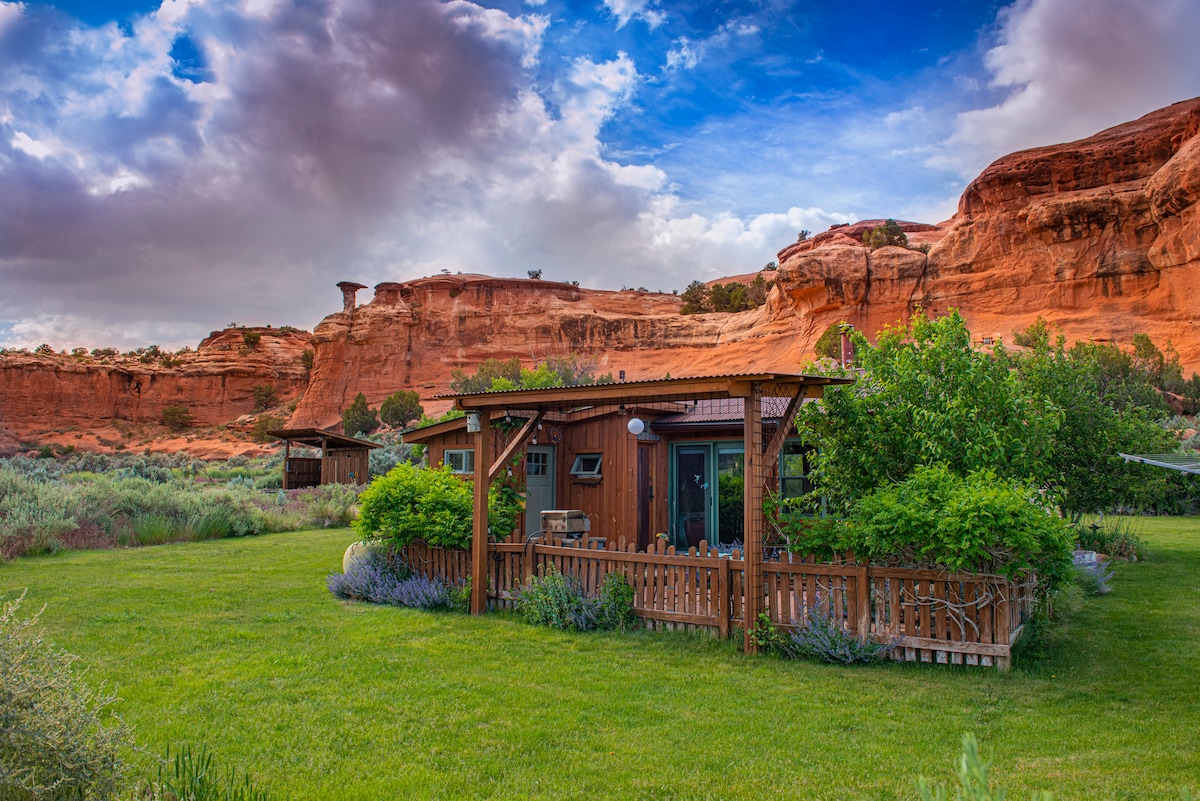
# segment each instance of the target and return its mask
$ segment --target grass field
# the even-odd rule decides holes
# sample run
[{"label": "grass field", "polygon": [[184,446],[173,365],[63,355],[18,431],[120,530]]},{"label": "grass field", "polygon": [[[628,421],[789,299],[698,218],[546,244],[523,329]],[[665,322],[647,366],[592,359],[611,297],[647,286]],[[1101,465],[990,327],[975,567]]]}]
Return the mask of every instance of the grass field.
[{"label": "grass field", "polygon": [[1055,632],[1046,662],[1010,673],[914,664],[850,669],[740,655],[730,644],[699,636],[652,634],[565,634],[530,627],[502,614],[476,618],[338,602],[323,586],[354,534],[344,529],[25,559],[0,565],[0,596],[28,589],[25,612],[47,605],[42,620],[58,644],[81,656],[91,682],[107,682],[122,698],[118,708],[152,754],[178,743],[209,744],[223,764],[243,766],[280,798],[366,799],[483,798],[779,799],[914,798],[918,775],[949,780],[963,731],[975,732],[999,782],[1014,799],[1045,788],[1061,799],[1179,798],[1179,788],[1200,785],[1200,519],[1157,519],[1138,522],[1151,548],[1150,562],[1119,565],[1112,595],[1088,599]]}]

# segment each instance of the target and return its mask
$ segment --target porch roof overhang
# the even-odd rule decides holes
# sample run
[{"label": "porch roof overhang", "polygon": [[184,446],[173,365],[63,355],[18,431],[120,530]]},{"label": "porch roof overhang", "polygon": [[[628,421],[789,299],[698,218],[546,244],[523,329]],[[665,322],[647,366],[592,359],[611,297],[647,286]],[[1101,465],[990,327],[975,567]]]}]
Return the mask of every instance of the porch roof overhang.
[{"label": "porch roof overhang", "polygon": [[580,386],[443,395],[437,399],[453,399],[454,408],[464,411],[504,410],[555,411],[568,411],[599,404],[620,404],[655,403],[713,398],[746,398],[751,396],[752,385],[758,384],[764,397],[794,397],[802,390],[808,390],[810,397],[819,397],[825,386],[852,384],[854,379],[836,377],[773,373],[746,373],[639,381]]},{"label": "porch roof overhang", "polygon": [[313,428],[295,428],[291,429],[275,429],[267,432],[270,436],[290,442],[317,448],[345,449],[358,448],[366,448],[371,449],[383,447],[380,444],[336,433]]}]

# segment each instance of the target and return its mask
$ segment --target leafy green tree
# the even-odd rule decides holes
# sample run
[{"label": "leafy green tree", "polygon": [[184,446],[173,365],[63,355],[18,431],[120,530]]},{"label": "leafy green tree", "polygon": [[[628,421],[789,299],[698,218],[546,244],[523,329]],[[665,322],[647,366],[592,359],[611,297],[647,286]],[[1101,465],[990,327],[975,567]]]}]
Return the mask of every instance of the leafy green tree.
[{"label": "leafy green tree", "polygon": [[1027,390],[1004,361],[972,350],[969,331],[957,311],[932,321],[918,309],[907,327],[886,328],[873,346],[858,332],[852,333],[859,366],[865,370],[855,385],[827,389],[821,403],[803,405],[799,416],[801,436],[818,449],[814,462],[820,490],[837,513],[846,511],[860,498],[886,483],[902,481],[919,466],[943,464],[956,475],[987,469],[1002,477],[1036,481],[1047,475],[1053,433],[1058,426],[1059,412],[1045,397]]},{"label": "leafy green tree", "polygon": [[756,308],[766,303],[767,295],[773,283],[766,281],[760,272],[746,289],[746,301],[749,308]]},{"label": "leafy green tree", "polygon": [[818,339],[814,346],[815,355],[822,358],[841,359],[841,330],[844,323],[837,322],[829,325]]},{"label": "leafy green tree", "polygon": [[262,337],[261,332],[245,330],[242,335],[245,347],[249,349],[253,349],[257,347]]},{"label": "leafy green tree", "polygon": [[709,303],[709,291],[705,284],[698,280],[693,280],[680,295],[683,302],[681,314],[693,314],[711,311]]},{"label": "leafy green tree", "polygon": [[472,375],[459,368],[452,371],[451,390],[456,393],[466,394],[491,391],[496,379],[503,378],[511,382],[513,388],[520,386],[522,366],[518,357],[503,361],[493,358],[486,359]]},{"label": "leafy green tree", "polygon": [[414,391],[399,391],[389,396],[382,402],[379,412],[382,422],[393,427],[403,427],[413,420],[419,419],[424,413],[419,394]]},{"label": "leafy green tree", "polygon": [[907,247],[908,240],[901,227],[895,220],[889,218],[883,225],[878,226],[863,234],[863,242],[872,250],[885,246],[894,246]]},{"label": "leafy green tree", "polygon": [[348,436],[354,436],[360,433],[369,434],[375,431],[380,426],[377,411],[368,407],[367,401],[364,393],[360,392],[356,396],[350,407],[343,411],[342,416],[344,433]]},{"label": "leafy green tree", "polygon": [[596,376],[596,362],[582,359],[575,354],[567,356],[552,356],[530,368],[523,368],[518,357],[503,361],[488,358],[473,375],[459,369],[452,372],[451,391],[465,394],[480,392],[586,385],[614,382],[611,374]]},{"label": "leafy green tree", "polygon": [[1047,398],[1059,411],[1061,421],[1052,438],[1053,459],[1048,463],[1049,471],[1044,477],[1045,486],[1055,491],[1062,511],[1075,518],[1086,512],[1107,510],[1122,505],[1137,507],[1154,506],[1170,496],[1179,479],[1163,471],[1149,471],[1139,465],[1127,464],[1116,454],[1170,452],[1178,446],[1173,435],[1155,422],[1163,415],[1162,396],[1150,386],[1148,374],[1138,372],[1122,352],[1112,346],[1077,345],[1068,351],[1061,335],[1054,344],[1038,337],[1028,354],[1010,358],[1025,387]]}]

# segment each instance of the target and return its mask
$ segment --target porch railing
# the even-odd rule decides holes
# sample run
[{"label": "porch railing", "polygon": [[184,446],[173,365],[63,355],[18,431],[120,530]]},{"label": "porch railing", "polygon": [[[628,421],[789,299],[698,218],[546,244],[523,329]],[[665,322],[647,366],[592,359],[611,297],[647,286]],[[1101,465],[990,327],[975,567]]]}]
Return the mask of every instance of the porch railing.
[{"label": "porch railing", "polygon": [[[1000,576],[888,567],[859,563],[849,556],[834,562],[821,562],[784,552],[764,563],[764,609],[776,626],[787,629],[802,625],[814,614],[832,617],[850,634],[892,644],[892,657],[899,660],[1005,667],[1010,666],[1011,648],[1036,602],[1031,582],[1015,582]],[[520,586],[552,564],[560,573],[574,577],[588,594],[596,594],[608,572],[622,573],[634,589],[633,612],[651,628],[709,629],[725,638],[736,628],[745,629],[744,562],[739,551],[723,554],[704,543],[682,552],[660,540],[643,552],[624,540],[583,542],[529,540],[515,534],[503,541],[489,543],[488,598],[496,608],[510,608]],[[470,577],[470,551],[435,548],[417,542],[404,549],[405,562],[423,574],[456,583]]]}]

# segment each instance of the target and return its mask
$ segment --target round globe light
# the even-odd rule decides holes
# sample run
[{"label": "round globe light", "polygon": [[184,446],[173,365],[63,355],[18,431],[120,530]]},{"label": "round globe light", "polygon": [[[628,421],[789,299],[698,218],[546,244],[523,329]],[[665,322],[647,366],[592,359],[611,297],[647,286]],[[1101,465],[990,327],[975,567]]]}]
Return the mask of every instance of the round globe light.
[{"label": "round globe light", "polygon": [[627,426],[628,431],[635,436],[640,435],[645,429],[645,423],[640,418],[634,417],[628,421]]}]

